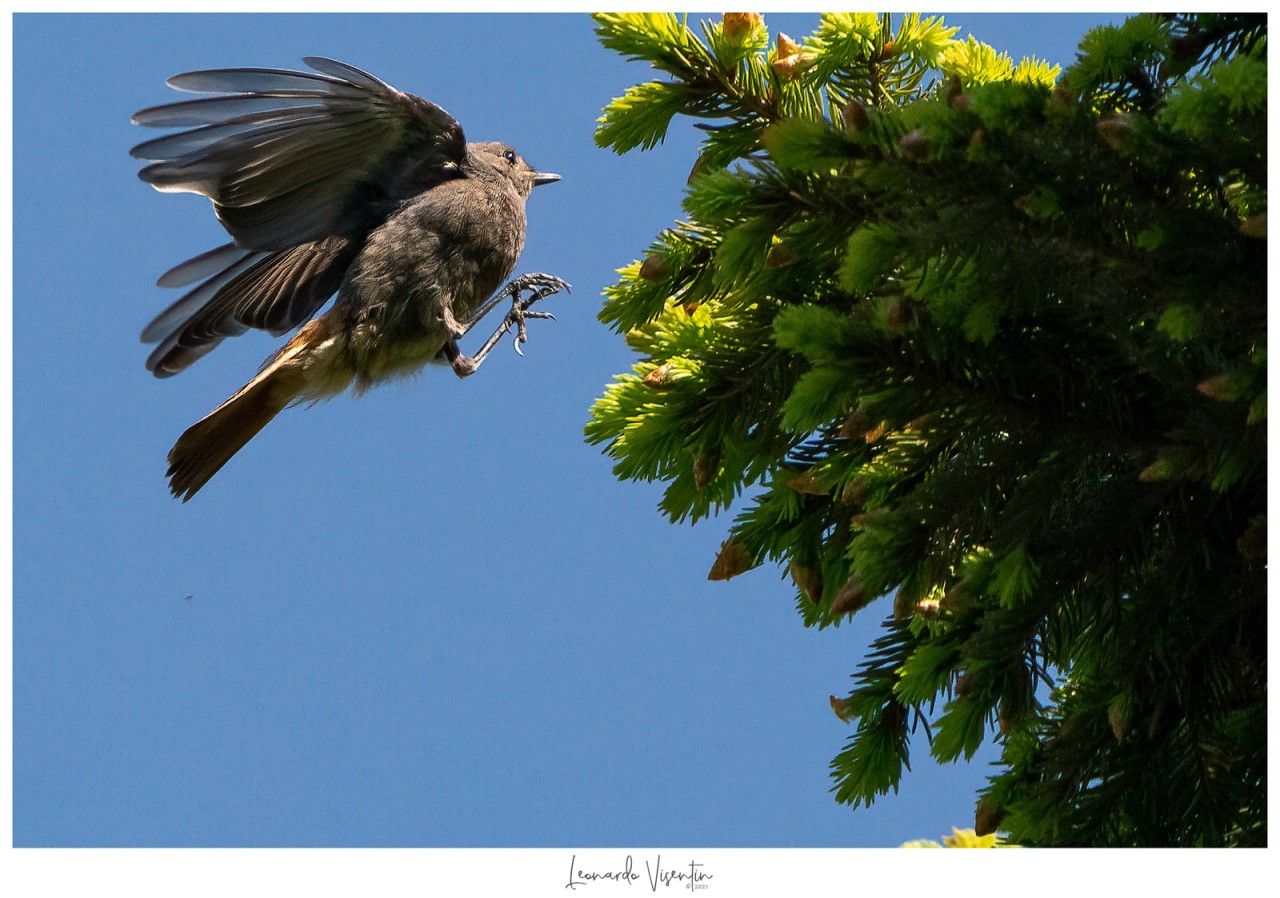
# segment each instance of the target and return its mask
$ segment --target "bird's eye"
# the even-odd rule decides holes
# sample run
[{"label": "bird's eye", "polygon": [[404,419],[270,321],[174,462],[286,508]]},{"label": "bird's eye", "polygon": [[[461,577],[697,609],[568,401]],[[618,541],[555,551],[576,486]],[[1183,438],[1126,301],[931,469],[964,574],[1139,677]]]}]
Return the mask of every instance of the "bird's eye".
[{"label": "bird's eye", "polygon": [[514,165],[516,161],[516,155],[514,151],[510,149],[508,149],[503,152],[503,156],[510,164]]}]

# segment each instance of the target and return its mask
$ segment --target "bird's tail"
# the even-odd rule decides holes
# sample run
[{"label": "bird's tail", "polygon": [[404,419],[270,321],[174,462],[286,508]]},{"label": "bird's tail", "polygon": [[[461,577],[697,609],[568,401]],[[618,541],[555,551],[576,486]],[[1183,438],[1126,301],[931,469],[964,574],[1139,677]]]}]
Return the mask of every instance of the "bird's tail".
[{"label": "bird's tail", "polygon": [[168,455],[171,492],[185,502],[203,487],[232,456],[260,431],[282,410],[301,396],[313,399],[342,392],[350,378],[350,373],[342,369],[317,383],[311,383],[325,367],[313,368],[317,347],[329,345],[335,328],[342,326],[331,314],[309,321],[278,353],[269,358],[258,375],[213,411],[184,432]]},{"label": "bird's tail", "polygon": [[277,358],[252,380],[214,410],[183,433],[168,455],[171,492],[185,502],[204,486],[225,463],[299,395],[304,385],[303,371],[299,367],[283,365]]}]

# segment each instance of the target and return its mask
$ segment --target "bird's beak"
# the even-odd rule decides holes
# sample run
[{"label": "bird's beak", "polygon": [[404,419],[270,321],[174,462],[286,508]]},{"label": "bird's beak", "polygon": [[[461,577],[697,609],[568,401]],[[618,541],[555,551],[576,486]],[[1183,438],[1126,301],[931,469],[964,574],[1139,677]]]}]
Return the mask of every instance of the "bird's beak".
[{"label": "bird's beak", "polygon": [[534,186],[539,186],[555,182],[562,179],[559,174],[543,172],[535,172],[532,177],[532,182]]}]

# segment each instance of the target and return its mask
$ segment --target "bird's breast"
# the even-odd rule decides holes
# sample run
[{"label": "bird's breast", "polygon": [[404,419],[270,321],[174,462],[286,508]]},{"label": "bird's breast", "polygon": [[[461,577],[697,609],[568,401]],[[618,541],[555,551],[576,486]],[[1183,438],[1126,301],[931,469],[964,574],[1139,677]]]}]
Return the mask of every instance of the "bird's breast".
[{"label": "bird's breast", "polygon": [[459,180],[439,186],[408,202],[370,234],[352,273],[360,302],[368,306],[391,306],[390,312],[411,314],[415,305],[447,302],[457,316],[462,316],[497,290],[514,269],[523,247],[526,223],[523,205],[512,191],[468,190],[474,182]]},{"label": "bird's breast", "polygon": [[435,187],[404,204],[381,225],[370,232],[343,285],[338,302],[348,324],[348,354],[360,380],[378,380],[411,372],[436,356],[451,337],[442,321],[466,322],[475,309],[502,286],[515,267],[523,246],[526,223],[523,203],[513,190],[490,189],[473,180],[459,179]]}]

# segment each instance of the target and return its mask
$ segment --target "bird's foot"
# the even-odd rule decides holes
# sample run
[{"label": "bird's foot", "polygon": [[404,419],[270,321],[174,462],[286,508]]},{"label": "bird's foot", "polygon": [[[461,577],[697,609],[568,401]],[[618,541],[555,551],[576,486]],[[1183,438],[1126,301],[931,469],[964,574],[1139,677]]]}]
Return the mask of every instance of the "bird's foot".
[{"label": "bird's foot", "polygon": [[[526,323],[527,319],[546,319],[555,320],[555,316],[548,312],[528,311],[533,304],[560,291],[571,292],[571,286],[561,278],[541,273],[532,273],[519,276],[504,288],[504,293],[509,291],[512,298],[512,306],[504,322],[503,329],[516,328],[516,336],[512,344],[518,354],[523,355],[520,344],[527,342],[527,334]],[[527,290],[531,294],[523,299],[521,294]]]},{"label": "bird's foot", "polygon": [[527,341],[526,320],[531,319],[556,319],[550,312],[530,311],[530,307],[537,302],[561,291],[570,292],[571,286],[561,278],[541,273],[524,274],[511,281],[474,313],[467,326],[468,330],[505,298],[511,298],[511,307],[499,326],[474,355],[470,357],[463,356],[452,342],[445,347],[445,355],[457,375],[462,378],[471,375],[502,336],[514,329],[516,333],[514,344],[517,353],[523,355],[520,344]]},{"label": "bird's foot", "polygon": [[515,300],[519,300],[520,294],[527,290],[533,292],[534,296],[527,301],[526,307],[541,299],[561,291],[571,292],[571,286],[561,278],[543,273],[527,273],[519,276],[507,284],[500,292],[499,296],[510,296]]}]

